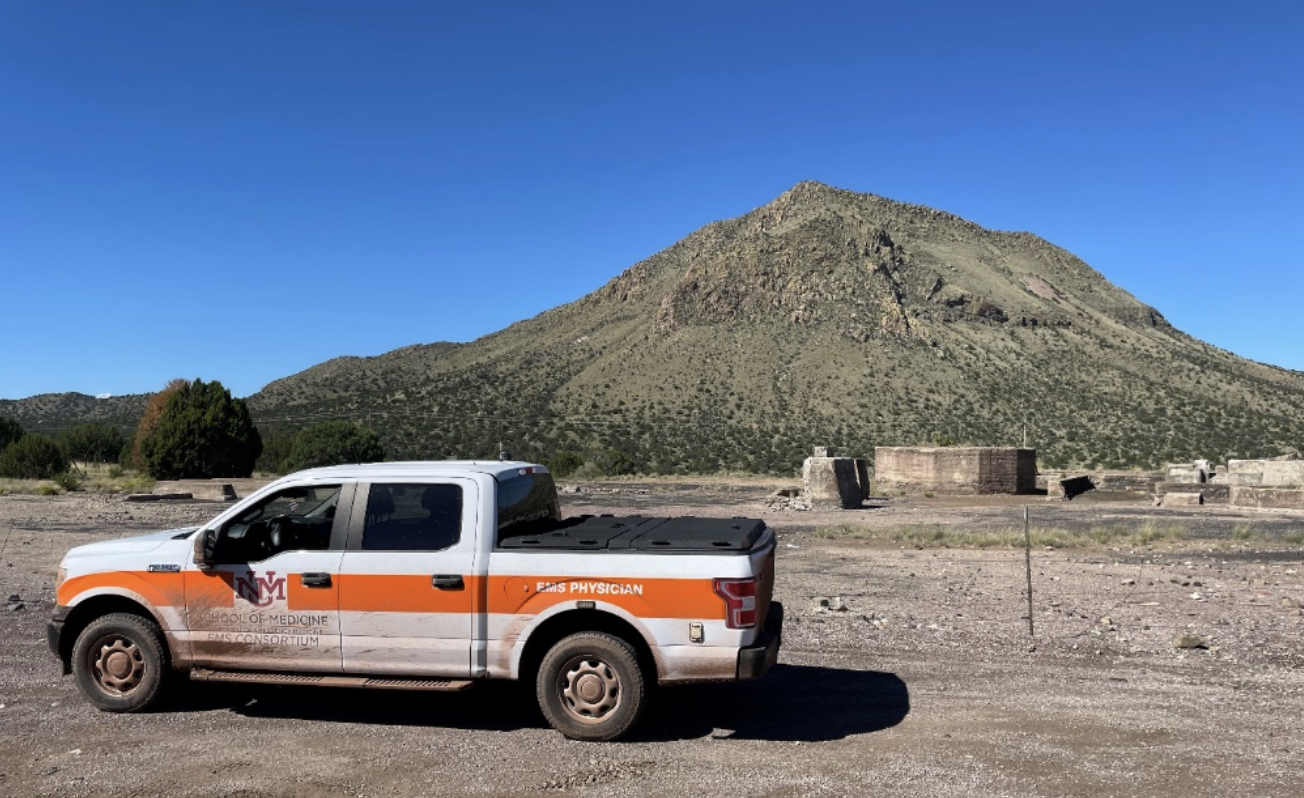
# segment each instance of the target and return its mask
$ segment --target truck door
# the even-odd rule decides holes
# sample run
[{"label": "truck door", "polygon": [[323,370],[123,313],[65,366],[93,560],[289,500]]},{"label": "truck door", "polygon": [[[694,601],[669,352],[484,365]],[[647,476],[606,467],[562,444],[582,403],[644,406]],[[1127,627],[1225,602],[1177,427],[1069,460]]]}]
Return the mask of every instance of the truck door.
[{"label": "truck door", "polygon": [[474,481],[447,477],[442,480],[390,482],[375,481],[359,485],[347,544],[340,570],[340,619],[345,672],[465,677],[470,676],[474,594],[477,588],[472,572],[475,549],[476,509]]},{"label": "truck door", "polygon": [[225,669],[334,672],[342,670],[338,602],[339,574],[354,485],[335,483],[289,487],[276,492],[211,532],[213,564],[205,570],[192,565],[185,572],[186,609],[195,665]]}]

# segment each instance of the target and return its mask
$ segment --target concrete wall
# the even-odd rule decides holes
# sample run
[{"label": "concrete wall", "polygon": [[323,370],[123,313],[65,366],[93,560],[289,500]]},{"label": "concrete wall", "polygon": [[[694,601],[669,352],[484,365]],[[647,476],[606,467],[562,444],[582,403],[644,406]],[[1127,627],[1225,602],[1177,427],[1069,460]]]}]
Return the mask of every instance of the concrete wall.
[{"label": "concrete wall", "polygon": [[899,492],[914,493],[931,492],[955,495],[993,494],[1032,494],[1036,488],[1036,449],[1005,447],[878,447],[875,451],[875,487],[880,494]]},{"label": "concrete wall", "polygon": [[[1198,484],[1167,482],[1157,482],[1154,486],[1154,494],[1158,497],[1165,497],[1171,493],[1198,493],[1202,498],[1203,504],[1228,504],[1230,500],[1230,485],[1210,483]],[[1165,506],[1169,506],[1165,500]]]},{"label": "concrete wall", "polygon": [[1231,486],[1261,487],[1299,488],[1304,487],[1304,460],[1229,460],[1226,481]]},{"label": "concrete wall", "polygon": [[1067,477],[1086,475],[1090,477],[1097,491],[1129,491],[1141,493],[1150,493],[1155,483],[1164,480],[1166,472],[1154,471],[1116,470],[1098,470],[1096,471],[1071,471],[1065,472],[1055,471],[1043,472],[1037,476],[1037,488],[1054,491],[1056,482]]},{"label": "concrete wall", "polygon": [[1304,509],[1304,490],[1294,489],[1236,486],[1230,487],[1231,497],[1230,505],[1242,507],[1283,509]]}]

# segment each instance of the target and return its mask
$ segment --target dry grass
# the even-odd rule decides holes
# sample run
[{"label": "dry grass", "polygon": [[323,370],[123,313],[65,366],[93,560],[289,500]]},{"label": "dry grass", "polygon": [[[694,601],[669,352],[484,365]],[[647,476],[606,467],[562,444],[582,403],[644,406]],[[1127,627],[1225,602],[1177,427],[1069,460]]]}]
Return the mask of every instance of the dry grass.
[{"label": "dry grass", "polygon": [[[75,480],[74,490],[109,494],[150,492],[153,488],[154,480],[147,475],[130,470],[125,470],[116,465],[95,463],[77,463],[74,470]],[[0,495],[32,495],[51,496],[68,492],[67,488],[52,480],[0,479]]]},{"label": "dry grass", "polygon": [[[1025,532],[1020,526],[991,530],[967,530],[935,525],[895,527],[878,529],[850,524],[840,524],[817,529],[814,534],[822,539],[857,539],[899,543],[928,548],[1019,548],[1025,546]],[[1188,537],[1188,530],[1177,524],[1163,524],[1147,521],[1138,525],[1103,525],[1080,531],[1049,527],[1032,527],[1029,531],[1032,545],[1036,547],[1075,548],[1109,545],[1141,546],[1166,541],[1181,540]]]}]

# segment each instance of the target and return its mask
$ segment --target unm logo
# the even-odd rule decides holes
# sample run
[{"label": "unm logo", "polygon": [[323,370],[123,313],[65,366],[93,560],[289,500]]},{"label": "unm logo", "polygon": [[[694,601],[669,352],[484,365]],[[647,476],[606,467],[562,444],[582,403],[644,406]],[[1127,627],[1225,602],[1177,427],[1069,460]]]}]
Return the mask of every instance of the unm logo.
[{"label": "unm logo", "polygon": [[255,606],[262,607],[268,606],[275,600],[285,601],[286,597],[285,585],[286,581],[285,577],[276,577],[276,571],[267,571],[265,576],[259,577],[256,571],[248,570],[245,576],[235,576],[235,591],[237,595]]}]

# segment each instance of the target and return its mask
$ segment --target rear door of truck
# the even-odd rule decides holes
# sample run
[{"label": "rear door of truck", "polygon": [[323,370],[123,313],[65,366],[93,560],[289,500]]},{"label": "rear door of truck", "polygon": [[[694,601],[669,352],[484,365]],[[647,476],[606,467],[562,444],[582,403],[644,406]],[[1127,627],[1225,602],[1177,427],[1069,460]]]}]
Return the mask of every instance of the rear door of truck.
[{"label": "rear door of truck", "polygon": [[475,480],[458,477],[407,478],[360,483],[340,572],[340,622],[344,672],[463,677],[470,676],[474,597],[479,587],[473,574],[479,493]]}]

